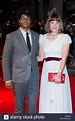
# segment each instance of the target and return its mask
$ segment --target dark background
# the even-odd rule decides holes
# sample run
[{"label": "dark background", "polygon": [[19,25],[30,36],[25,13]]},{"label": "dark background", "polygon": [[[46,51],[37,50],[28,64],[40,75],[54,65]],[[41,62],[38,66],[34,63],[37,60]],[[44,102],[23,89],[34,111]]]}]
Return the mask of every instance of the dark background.
[{"label": "dark background", "polygon": [[[15,20],[15,16],[16,12],[18,9],[19,8],[23,6],[25,6],[32,9],[34,8],[34,13],[33,17],[36,18],[36,17],[40,19],[39,16],[39,4],[40,0],[0,0],[0,21],[3,22],[8,20],[12,20],[12,22],[14,18]],[[69,16],[74,13],[75,13],[75,0],[62,0],[63,2],[63,18],[67,16]],[[48,7],[49,1],[50,0],[43,0],[44,4],[42,5],[47,5]],[[43,13],[45,9],[46,8],[44,8]]]}]

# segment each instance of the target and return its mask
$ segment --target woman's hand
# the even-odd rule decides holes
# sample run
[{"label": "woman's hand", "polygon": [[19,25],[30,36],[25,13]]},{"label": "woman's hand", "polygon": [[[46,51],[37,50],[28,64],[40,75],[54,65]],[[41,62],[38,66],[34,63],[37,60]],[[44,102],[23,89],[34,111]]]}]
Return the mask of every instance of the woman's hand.
[{"label": "woman's hand", "polygon": [[56,84],[60,84],[61,82],[61,73],[57,73],[57,75],[55,75],[53,79]]}]

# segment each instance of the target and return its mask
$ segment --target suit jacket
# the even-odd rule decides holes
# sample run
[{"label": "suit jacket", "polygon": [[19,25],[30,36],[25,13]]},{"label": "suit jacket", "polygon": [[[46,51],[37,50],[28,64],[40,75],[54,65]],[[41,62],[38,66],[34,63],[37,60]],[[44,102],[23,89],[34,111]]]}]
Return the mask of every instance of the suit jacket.
[{"label": "suit jacket", "polygon": [[39,34],[31,30],[29,31],[31,31],[32,43],[31,53],[30,54],[26,44],[22,34],[20,30],[20,29],[17,30],[11,33],[6,36],[6,39],[3,51],[2,60],[2,64],[4,79],[6,81],[11,80],[16,83],[19,83],[27,81],[29,79],[30,75],[32,75],[31,77],[36,80],[39,80],[39,75],[38,64],[36,56],[38,55],[39,43]]}]

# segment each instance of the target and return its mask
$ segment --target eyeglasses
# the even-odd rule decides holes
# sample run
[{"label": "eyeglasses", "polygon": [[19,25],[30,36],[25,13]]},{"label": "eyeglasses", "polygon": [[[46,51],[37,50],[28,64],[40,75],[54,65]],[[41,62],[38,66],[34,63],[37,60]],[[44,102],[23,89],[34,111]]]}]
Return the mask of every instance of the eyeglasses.
[{"label": "eyeglasses", "polygon": [[30,21],[30,18],[21,17],[21,20],[24,21]]}]

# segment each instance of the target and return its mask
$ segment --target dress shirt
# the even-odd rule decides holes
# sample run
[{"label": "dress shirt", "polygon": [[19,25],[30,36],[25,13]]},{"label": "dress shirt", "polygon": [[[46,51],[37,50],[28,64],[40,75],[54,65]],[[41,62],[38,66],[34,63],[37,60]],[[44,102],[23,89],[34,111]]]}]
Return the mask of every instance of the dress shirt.
[{"label": "dress shirt", "polygon": [[20,32],[21,31],[23,36],[26,43],[27,44],[26,38],[26,34],[27,32],[30,40],[31,47],[32,46],[32,42],[30,29],[26,32],[20,28]]}]

